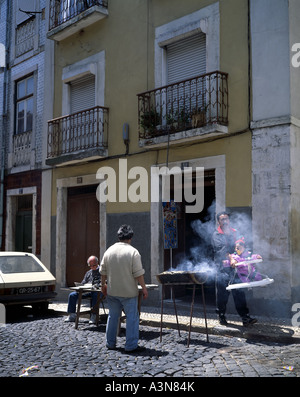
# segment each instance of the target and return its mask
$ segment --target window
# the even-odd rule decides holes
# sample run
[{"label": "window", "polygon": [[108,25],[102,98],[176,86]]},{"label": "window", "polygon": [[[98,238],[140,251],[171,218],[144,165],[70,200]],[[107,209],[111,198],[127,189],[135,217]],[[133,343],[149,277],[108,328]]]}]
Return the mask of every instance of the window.
[{"label": "window", "polygon": [[95,75],[89,74],[77,79],[70,82],[70,88],[71,110],[71,114],[95,107]]},{"label": "window", "polygon": [[29,13],[23,12],[26,11],[37,11],[35,4],[35,0],[17,0],[15,4],[16,9],[15,10],[15,15],[16,25],[19,25],[23,23],[32,17]]},{"label": "window", "polygon": [[16,256],[10,255],[12,256],[1,256],[0,261],[0,271],[4,274],[23,273],[42,272],[46,272],[40,265],[33,257],[26,255],[20,255]]},{"label": "window", "polygon": [[34,79],[33,75],[21,80],[16,83],[16,134],[20,134],[26,132],[32,131],[33,119],[33,103],[34,83]]},{"label": "window", "polygon": [[14,2],[15,6],[14,12],[15,16],[16,29],[15,34],[15,47],[14,49],[15,53],[15,57],[19,57],[33,50],[35,46],[36,22],[36,15],[29,13],[37,11],[36,4],[36,0],[18,0]]},{"label": "window", "polygon": [[172,84],[182,80],[189,79],[202,74],[206,74],[206,36],[203,32],[199,34],[180,40],[166,46],[167,62],[167,84]]},{"label": "window", "polygon": [[17,27],[16,32],[16,57],[20,56],[34,49],[35,24],[35,17],[33,16],[32,18],[28,19]]},{"label": "window", "polygon": [[176,115],[176,119],[181,119],[181,121],[187,122],[190,116],[189,113],[198,109],[204,106],[204,98],[206,89],[205,82],[200,83],[195,79],[188,83],[180,82],[206,73],[206,35],[203,33],[199,33],[190,37],[179,40],[170,44],[165,47],[167,64],[166,65],[167,85],[174,85],[169,88],[167,94],[168,111],[170,118]]},{"label": "window", "polygon": [[102,5],[102,2],[98,0],[61,0],[60,5],[60,10],[59,19],[62,19],[58,22],[63,23],[78,15],[82,12],[93,6],[98,5]]},{"label": "window", "polygon": [[[165,49],[173,51],[172,44],[178,42],[189,36],[196,36],[200,33],[204,33],[206,42],[205,49],[205,63],[206,73],[212,72],[220,69],[220,20],[219,1],[215,3],[185,16],[155,28],[155,41],[154,45],[155,57],[155,87],[159,87],[168,84],[167,79],[167,58]],[[190,42],[188,48],[193,44]],[[200,54],[199,60],[202,58],[204,60]]]}]

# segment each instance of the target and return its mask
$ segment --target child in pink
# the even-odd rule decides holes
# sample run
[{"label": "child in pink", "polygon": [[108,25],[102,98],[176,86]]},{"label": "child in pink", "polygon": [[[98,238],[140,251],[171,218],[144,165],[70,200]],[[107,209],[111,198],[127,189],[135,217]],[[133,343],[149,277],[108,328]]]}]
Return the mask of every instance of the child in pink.
[{"label": "child in pink", "polygon": [[[251,256],[251,252],[245,249],[245,242],[243,237],[235,242],[235,250],[234,254],[229,255],[229,259],[222,262],[225,268],[230,266],[236,269],[236,276],[234,282],[239,282],[239,279],[241,283],[249,282],[258,281],[263,279],[263,276],[256,270],[254,266],[251,262],[251,259],[255,260],[256,259],[263,259],[260,255],[255,254]],[[239,262],[243,262],[246,261],[250,261],[244,265],[237,266]]]}]

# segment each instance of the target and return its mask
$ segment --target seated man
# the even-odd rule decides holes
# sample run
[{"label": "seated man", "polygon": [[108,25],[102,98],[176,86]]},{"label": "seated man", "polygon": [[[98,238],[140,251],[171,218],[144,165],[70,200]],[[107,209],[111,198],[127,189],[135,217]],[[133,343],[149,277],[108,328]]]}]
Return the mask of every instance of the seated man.
[{"label": "seated man", "polygon": [[[87,261],[88,266],[91,268],[85,275],[83,281],[82,279],[81,285],[88,284],[96,285],[100,285],[100,276],[98,258],[95,256],[90,256]],[[79,296],[78,292],[74,291],[75,292],[70,293],[68,300],[68,307],[67,311],[69,316],[63,321],[68,322],[75,322],[76,318],[76,305],[78,300],[78,296]],[[98,292],[89,292],[82,295],[83,298],[91,298],[91,308],[97,303],[97,296]],[[95,324],[96,320],[96,314],[91,313],[90,324]]]}]

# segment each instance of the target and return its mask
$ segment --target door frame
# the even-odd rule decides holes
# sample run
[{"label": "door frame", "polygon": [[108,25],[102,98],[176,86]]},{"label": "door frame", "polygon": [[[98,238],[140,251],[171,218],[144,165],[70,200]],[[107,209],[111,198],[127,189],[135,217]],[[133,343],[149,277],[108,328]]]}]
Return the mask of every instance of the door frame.
[{"label": "door frame", "polygon": [[[98,185],[103,181],[96,178],[96,174],[86,175],[78,177],[74,177],[57,179],[56,183],[57,191],[56,220],[56,280],[59,287],[66,287],[66,264],[67,242],[67,195],[69,187],[77,187],[91,185]],[[100,257],[100,261],[106,249],[106,204],[99,202],[99,237]]]},{"label": "door frame", "polygon": [[[215,184],[216,206],[216,213],[225,210],[226,206],[226,155],[220,155],[218,156],[214,156],[202,158],[192,159],[169,163],[168,168],[178,167],[187,162],[194,170],[198,167],[204,167],[205,170],[215,170]],[[156,275],[163,271],[164,261],[163,235],[162,226],[162,204],[161,197],[162,199],[161,189],[162,187],[160,182],[159,202],[151,202],[151,278],[151,282],[156,283]],[[157,164],[153,167],[160,167],[165,166],[165,164]]]},{"label": "door frame", "polygon": [[[68,286],[74,286],[74,282],[82,281],[87,270],[87,258],[91,255],[95,255],[99,258],[99,201],[95,199],[96,187],[98,185],[91,185],[94,191],[85,191],[86,185],[79,191],[74,190],[71,194],[68,188],[68,197],[67,228],[67,243],[66,247],[67,251],[66,264],[66,280]],[[88,222],[92,220],[92,224]],[[74,256],[74,249],[76,253]],[[93,248],[91,250],[91,244]]]},{"label": "door frame", "polygon": [[6,191],[6,198],[7,202],[6,207],[7,214],[6,231],[5,249],[8,251],[15,251],[15,236],[16,220],[17,210],[18,212],[17,203],[17,197],[23,195],[32,195],[32,253],[36,255],[36,235],[37,199],[37,186],[31,187],[26,187],[18,189],[10,189]]}]

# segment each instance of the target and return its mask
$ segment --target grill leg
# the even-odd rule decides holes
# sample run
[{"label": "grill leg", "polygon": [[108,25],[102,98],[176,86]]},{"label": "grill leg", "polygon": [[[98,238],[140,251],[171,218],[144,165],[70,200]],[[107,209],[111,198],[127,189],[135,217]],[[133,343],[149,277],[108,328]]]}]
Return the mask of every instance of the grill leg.
[{"label": "grill leg", "polygon": [[207,323],[206,309],[205,298],[204,289],[203,284],[201,284],[202,290],[202,295],[203,307],[205,322],[206,332],[207,342],[209,342],[208,332]]},{"label": "grill leg", "polygon": [[177,311],[175,300],[175,294],[174,296],[173,286],[171,286],[171,292],[172,294],[174,307],[176,319],[177,323],[178,333],[181,338],[180,332],[180,329],[178,320]]},{"label": "grill leg", "polygon": [[192,323],[193,309],[194,305],[195,293],[196,286],[194,283],[193,287],[193,291],[191,307],[190,318],[189,332],[188,336],[188,340],[187,347],[189,347],[190,341],[191,327]]}]

